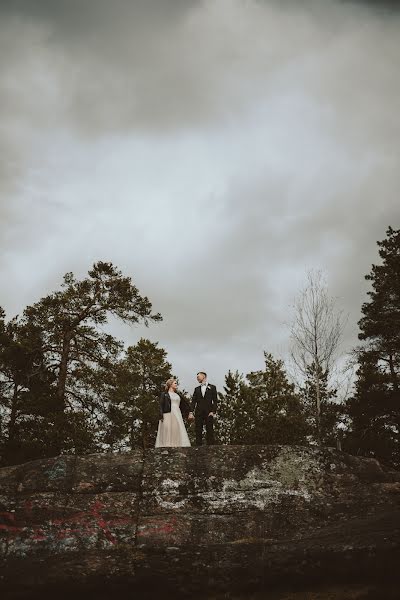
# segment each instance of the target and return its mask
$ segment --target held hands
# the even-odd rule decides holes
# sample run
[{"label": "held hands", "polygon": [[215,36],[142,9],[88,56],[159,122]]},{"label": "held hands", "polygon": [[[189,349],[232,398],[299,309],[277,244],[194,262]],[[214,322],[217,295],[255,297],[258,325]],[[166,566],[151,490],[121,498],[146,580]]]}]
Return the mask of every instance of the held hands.
[{"label": "held hands", "polygon": [[[195,420],[195,418],[192,412],[189,412],[188,416],[187,418],[189,422],[191,422]],[[208,417],[214,417],[214,413],[212,412],[211,411],[208,415]]]}]

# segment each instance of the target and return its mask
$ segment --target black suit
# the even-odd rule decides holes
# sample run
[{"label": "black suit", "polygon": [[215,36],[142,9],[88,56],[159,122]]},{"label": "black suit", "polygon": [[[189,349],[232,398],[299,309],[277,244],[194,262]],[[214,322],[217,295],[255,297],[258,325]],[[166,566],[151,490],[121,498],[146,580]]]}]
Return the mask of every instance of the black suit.
[{"label": "black suit", "polygon": [[214,417],[208,415],[210,412],[215,413],[217,408],[217,393],[216,386],[208,383],[203,397],[201,389],[201,385],[197,386],[194,391],[191,404],[191,411],[194,412],[195,418],[196,440],[196,445],[202,445],[203,429],[205,423],[206,426],[206,433],[207,445],[211,445],[215,443],[214,439],[213,422]]}]

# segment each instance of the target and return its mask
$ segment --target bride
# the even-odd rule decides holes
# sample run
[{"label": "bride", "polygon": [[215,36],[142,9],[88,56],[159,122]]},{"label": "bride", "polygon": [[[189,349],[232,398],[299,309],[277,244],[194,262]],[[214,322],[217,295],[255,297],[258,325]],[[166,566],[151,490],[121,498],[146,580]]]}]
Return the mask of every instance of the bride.
[{"label": "bride", "polygon": [[175,446],[191,446],[191,444],[186,430],[182,415],[182,411],[192,419],[193,417],[189,405],[186,400],[176,393],[177,387],[177,381],[173,378],[169,378],[165,385],[165,391],[162,392],[159,399],[160,405],[160,417],[155,447]]}]

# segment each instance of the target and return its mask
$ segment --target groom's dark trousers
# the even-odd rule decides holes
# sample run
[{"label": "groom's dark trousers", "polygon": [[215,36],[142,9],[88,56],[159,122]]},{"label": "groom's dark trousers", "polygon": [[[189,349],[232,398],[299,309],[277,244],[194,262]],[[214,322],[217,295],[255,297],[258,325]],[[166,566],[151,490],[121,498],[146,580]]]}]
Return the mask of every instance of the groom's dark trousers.
[{"label": "groom's dark trousers", "polygon": [[191,409],[195,416],[196,445],[202,445],[203,437],[203,427],[206,426],[206,435],[207,445],[211,445],[215,443],[214,434],[214,417],[209,415],[210,412],[215,413],[217,408],[217,391],[215,386],[208,383],[204,396],[201,391],[201,386],[196,387],[193,394],[191,405]]},{"label": "groom's dark trousers", "polygon": [[215,443],[214,436],[213,424],[213,420],[214,420],[212,416],[208,416],[208,412],[197,412],[195,416],[196,445],[202,445],[203,431],[204,423],[206,427],[206,437],[207,445],[211,445]]}]

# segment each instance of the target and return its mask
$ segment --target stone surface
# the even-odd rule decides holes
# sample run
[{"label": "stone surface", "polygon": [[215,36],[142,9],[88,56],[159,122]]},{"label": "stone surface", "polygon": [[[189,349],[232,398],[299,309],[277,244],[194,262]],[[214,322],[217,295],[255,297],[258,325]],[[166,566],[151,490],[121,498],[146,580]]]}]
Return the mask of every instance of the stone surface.
[{"label": "stone surface", "polygon": [[123,454],[96,454],[77,457],[61,456],[0,469],[0,589],[4,598],[63,597],[84,590],[86,598],[111,597],[112,593],[140,593],[141,598],[150,597],[160,588],[176,597],[227,598],[233,597],[305,598],[319,588],[321,598],[389,598],[399,582],[400,546],[400,473],[384,468],[375,460],[351,456],[330,448],[320,450],[298,446],[214,446],[210,447],[154,449]]}]

